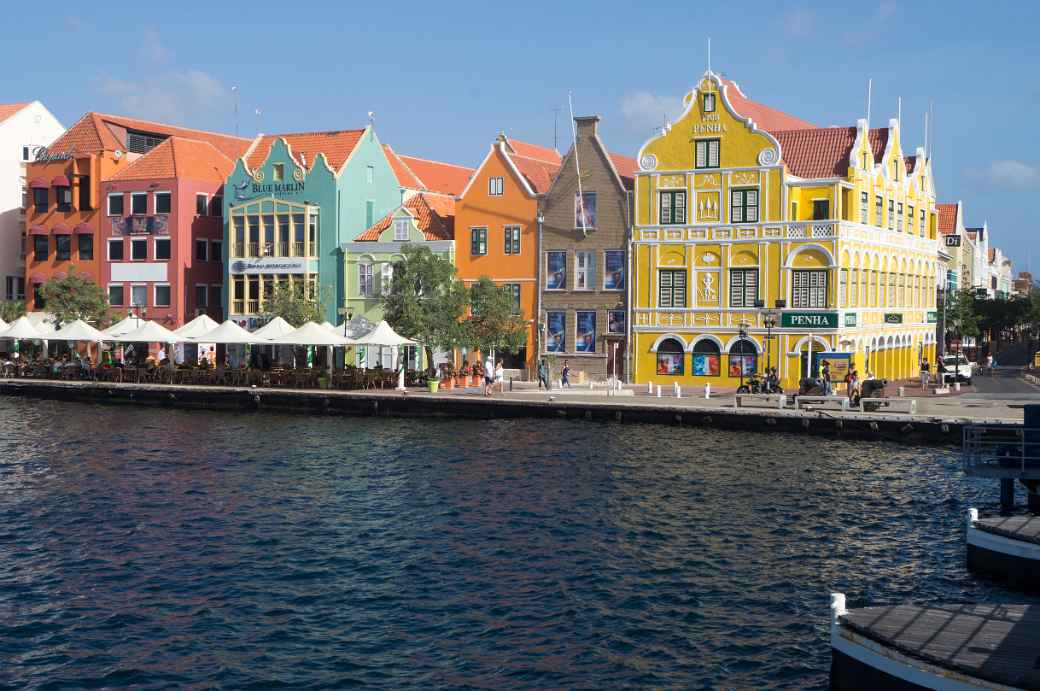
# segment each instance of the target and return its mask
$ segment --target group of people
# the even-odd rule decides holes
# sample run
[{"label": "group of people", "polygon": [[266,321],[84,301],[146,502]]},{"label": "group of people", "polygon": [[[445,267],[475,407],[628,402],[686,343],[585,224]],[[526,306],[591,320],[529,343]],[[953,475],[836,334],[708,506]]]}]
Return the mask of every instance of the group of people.
[{"label": "group of people", "polygon": [[496,364],[489,354],[483,365],[484,375],[484,383],[483,396],[488,397],[493,394],[496,384],[499,388],[500,392],[504,392],[504,367],[503,360],[499,359]]}]

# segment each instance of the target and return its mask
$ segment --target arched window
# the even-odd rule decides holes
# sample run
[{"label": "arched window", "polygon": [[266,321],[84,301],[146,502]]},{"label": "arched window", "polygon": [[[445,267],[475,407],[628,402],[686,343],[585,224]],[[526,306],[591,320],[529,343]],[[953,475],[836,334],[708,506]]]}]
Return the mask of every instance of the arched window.
[{"label": "arched window", "polygon": [[693,352],[693,372],[695,376],[719,376],[721,371],[720,366],[720,348],[714,341],[707,339],[702,339],[694,345]]},{"label": "arched window", "polygon": [[734,343],[729,352],[729,377],[740,377],[743,370],[743,377],[757,371],[757,351],[754,345],[750,340],[742,339]]},{"label": "arched window", "polygon": [[657,351],[657,374],[661,375],[680,376],[684,374],[684,350],[682,344],[674,338],[668,338],[659,344]]}]

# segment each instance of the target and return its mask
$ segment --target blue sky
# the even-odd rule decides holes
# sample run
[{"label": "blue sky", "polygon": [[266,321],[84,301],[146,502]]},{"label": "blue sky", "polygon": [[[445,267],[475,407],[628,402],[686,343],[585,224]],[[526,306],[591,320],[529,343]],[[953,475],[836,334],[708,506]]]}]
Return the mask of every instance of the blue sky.
[{"label": "blue sky", "polygon": [[841,3],[531,2],[515,6],[492,3],[289,2],[199,3],[186,0],[150,7],[137,2],[108,2],[98,5],[19,3],[4,9],[11,30],[0,45],[0,57],[7,66],[0,102],[40,99],[68,126],[88,109],[119,113],[227,131],[234,129],[232,86],[239,86],[241,134],[363,127],[371,110],[381,138],[403,153],[476,165],[499,130],[536,143],[553,144],[554,109],[559,109],[560,149],[568,147],[567,93],[572,91],[576,114],[600,113],[602,136],[611,149],[632,155],[705,69],[706,37],[712,37],[712,67],[737,81],[748,96],[821,125],[851,125],[865,113],[867,77],[874,78],[872,126],[886,125],[902,95],[904,146],[923,144],[923,114],[934,100],[935,121],[934,162],[940,201],[964,200],[967,225],[990,224],[992,240],[1014,258],[1017,272],[1031,258],[1034,272],[1040,273],[1038,227],[1030,204],[1040,192],[1040,140],[1034,124],[1040,114],[1040,50],[1035,33],[1040,23],[1040,2],[894,2]]}]

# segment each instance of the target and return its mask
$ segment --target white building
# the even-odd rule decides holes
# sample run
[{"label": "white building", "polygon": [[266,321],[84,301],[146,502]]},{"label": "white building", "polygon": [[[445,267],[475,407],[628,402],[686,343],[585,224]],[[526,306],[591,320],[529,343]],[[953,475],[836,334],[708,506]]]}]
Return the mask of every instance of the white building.
[{"label": "white building", "polygon": [[28,103],[0,104],[0,300],[24,299],[25,279],[24,250],[26,181],[25,177],[26,163],[35,159],[40,148],[45,148],[64,132],[64,127],[38,100]]},{"label": "white building", "polygon": [[1013,269],[1011,260],[1005,256],[999,247],[990,247],[987,254],[988,266],[988,285],[990,297],[1005,298],[1010,298],[1013,280]]}]

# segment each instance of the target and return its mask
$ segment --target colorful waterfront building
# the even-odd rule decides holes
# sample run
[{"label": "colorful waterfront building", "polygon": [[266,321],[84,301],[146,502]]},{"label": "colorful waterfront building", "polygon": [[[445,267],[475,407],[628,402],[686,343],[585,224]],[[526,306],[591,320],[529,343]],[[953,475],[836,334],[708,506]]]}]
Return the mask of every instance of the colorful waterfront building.
[{"label": "colorful waterfront building", "polygon": [[0,299],[13,301],[25,299],[25,273],[27,214],[30,204],[27,170],[38,154],[46,157],[46,148],[64,132],[64,126],[38,101],[0,105],[0,277],[3,292]]},{"label": "colorful waterfront building", "polygon": [[628,246],[632,224],[632,192],[636,167],[635,159],[608,151],[598,133],[599,116],[575,118],[576,143],[565,156],[552,184],[540,202],[541,228],[539,240],[541,274],[538,311],[541,328],[541,354],[551,354],[561,361],[565,358],[574,374],[584,373],[590,380],[625,379],[628,373],[627,304]]},{"label": "colorful waterfront building", "polygon": [[[73,270],[104,286],[115,273],[114,281],[128,288],[131,304],[135,295],[145,301],[136,307],[147,309],[154,307],[155,285],[167,282],[150,260],[119,260],[118,255],[108,256],[107,249],[122,244],[132,253],[134,245],[126,246],[127,217],[153,218],[152,222],[139,221],[132,234],[152,235],[148,229],[155,227],[154,201],[146,197],[146,206],[123,193],[108,194],[113,177],[171,137],[182,137],[207,143],[231,160],[240,155],[250,141],[238,137],[115,115],[88,112],[47,148],[38,149],[27,169],[32,205],[26,216],[31,250],[26,259],[27,309],[40,311],[45,308],[38,288],[52,277],[65,275]],[[132,286],[142,284],[146,289],[134,291]]]},{"label": "colorful waterfront building", "polygon": [[733,82],[709,71],[683,100],[684,113],[641,147],[638,158],[630,292],[636,382],[662,384],[736,386],[742,376],[776,366],[784,386],[793,389],[806,374],[817,374],[821,361],[831,362],[831,377],[842,377],[847,366],[891,380],[916,375],[920,358],[935,355],[936,219],[931,167],[922,148],[904,156],[898,120],[892,119],[885,128],[870,128],[865,119],[850,127],[819,127],[748,99]]},{"label": "colorful waterfront building", "polygon": [[[223,183],[233,168],[233,160],[209,141],[176,136],[170,137],[112,175],[105,189],[105,244],[100,255],[100,279],[106,289],[114,320],[129,309],[174,330],[202,313],[222,322],[223,250]],[[241,140],[240,153],[244,151],[249,141]]]},{"label": "colorful waterfront building", "polygon": [[515,140],[500,133],[457,199],[455,224],[456,264],[459,278],[469,285],[486,275],[497,284],[509,286],[516,297],[518,308],[528,325],[527,345],[515,354],[502,354],[506,369],[533,370],[536,355],[538,274],[538,205],[540,196],[548,191],[561,163],[561,158],[557,150]]},{"label": "colorful waterfront building", "polygon": [[225,185],[225,264],[227,271],[226,306],[231,319],[248,328],[256,328],[264,310],[264,301],[277,283],[300,289],[321,301],[325,320],[338,324],[345,299],[345,279],[341,248],[400,203],[399,184],[372,126],[360,129],[258,136],[236,164]]},{"label": "colorful waterfront building", "polygon": [[938,231],[943,249],[950,256],[946,282],[948,290],[952,293],[961,290],[970,290],[978,285],[976,267],[983,258],[977,258],[976,238],[965,228],[963,203],[959,201],[955,203],[936,203]]}]

